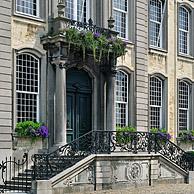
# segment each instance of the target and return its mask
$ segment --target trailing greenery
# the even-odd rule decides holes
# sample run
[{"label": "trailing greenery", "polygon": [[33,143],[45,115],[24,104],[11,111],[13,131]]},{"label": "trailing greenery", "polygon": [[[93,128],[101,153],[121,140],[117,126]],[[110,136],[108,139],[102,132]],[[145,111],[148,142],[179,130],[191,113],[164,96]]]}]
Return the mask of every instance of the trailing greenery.
[{"label": "trailing greenery", "polygon": [[129,126],[121,127],[117,126],[116,129],[116,142],[120,144],[126,144],[131,142],[133,138],[132,132],[136,132],[136,128],[132,127],[133,126]]},{"label": "trailing greenery", "polygon": [[[71,44],[73,44],[82,49],[83,53],[83,60],[85,60],[86,53],[89,49],[93,52],[93,56],[95,61],[100,62],[102,57],[102,56],[106,56],[109,60],[110,53],[112,53],[113,54],[115,58],[124,55],[126,51],[126,43],[124,42],[120,39],[116,37],[110,36],[112,37],[108,37],[107,34],[96,32],[94,33],[90,31],[79,31],[78,29],[74,28],[67,28],[64,33],[67,40],[69,44],[69,48],[68,49],[70,54]],[[96,54],[98,50],[98,59],[96,55]]]},{"label": "trailing greenery", "polygon": [[24,121],[22,122],[18,122],[16,125],[16,130],[15,128],[16,134],[20,137],[30,137],[34,140],[38,138],[47,138],[48,136],[48,129],[47,127],[42,124],[44,123],[29,121]]},{"label": "trailing greenery", "polygon": [[179,139],[184,142],[194,141],[194,130],[181,130],[180,132],[179,130],[178,137]]}]

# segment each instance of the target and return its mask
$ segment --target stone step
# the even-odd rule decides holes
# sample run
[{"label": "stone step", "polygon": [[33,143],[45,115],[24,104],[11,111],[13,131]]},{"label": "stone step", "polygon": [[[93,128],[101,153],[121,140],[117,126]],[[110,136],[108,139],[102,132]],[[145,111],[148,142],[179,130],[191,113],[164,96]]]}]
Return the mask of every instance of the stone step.
[{"label": "stone step", "polygon": [[[188,184],[157,184],[159,185],[150,186],[146,186],[130,187],[126,189],[117,189],[105,190],[82,192],[73,192],[72,194],[194,194],[194,185]],[[71,194],[69,193],[67,192],[66,194]]]}]

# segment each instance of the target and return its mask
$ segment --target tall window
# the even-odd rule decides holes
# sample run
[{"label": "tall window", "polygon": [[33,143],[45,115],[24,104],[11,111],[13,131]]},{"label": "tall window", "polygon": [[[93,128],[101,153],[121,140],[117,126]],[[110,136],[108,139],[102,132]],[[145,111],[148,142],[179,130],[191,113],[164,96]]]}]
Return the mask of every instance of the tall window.
[{"label": "tall window", "polygon": [[89,18],[89,0],[66,0],[66,17],[70,19],[72,19],[83,22],[87,22],[87,21]]},{"label": "tall window", "polygon": [[162,100],[163,102],[162,95],[162,80],[159,78],[155,76],[152,76],[150,79],[150,114],[149,118],[150,122],[150,128],[155,128],[159,129],[162,128]]},{"label": "tall window", "polygon": [[123,38],[128,38],[127,35],[127,27],[128,17],[127,19],[128,15],[128,7],[127,0],[113,0],[113,16],[115,20],[115,31],[119,32],[119,36]]},{"label": "tall window", "polygon": [[39,16],[39,0],[16,0],[16,12],[28,15],[35,16]]},{"label": "tall window", "polygon": [[189,13],[187,9],[182,6],[179,9],[179,52],[185,54],[189,54]]},{"label": "tall window", "polygon": [[29,54],[19,54],[16,59],[17,59],[16,64],[16,104],[17,120],[18,122],[28,120],[37,121],[38,117],[39,86],[39,60],[35,57]]},{"label": "tall window", "polygon": [[189,128],[189,100],[190,88],[188,83],[184,81],[180,81],[178,87],[179,91],[178,92],[178,117],[179,115],[178,122],[179,130],[185,130]]},{"label": "tall window", "polygon": [[149,21],[150,19],[149,26],[149,34],[150,44],[151,46],[162,47],[162,21],[163,13],[162,15],[163,9],[163,2],[160,0],[150,0],[149,15]]},{"label": "tall window", "polygon": [[127,74],[121,70],[116,73],[116,125],[121,127],[129,125],[128,124],[128,83],[129,79],[128,74]]}]

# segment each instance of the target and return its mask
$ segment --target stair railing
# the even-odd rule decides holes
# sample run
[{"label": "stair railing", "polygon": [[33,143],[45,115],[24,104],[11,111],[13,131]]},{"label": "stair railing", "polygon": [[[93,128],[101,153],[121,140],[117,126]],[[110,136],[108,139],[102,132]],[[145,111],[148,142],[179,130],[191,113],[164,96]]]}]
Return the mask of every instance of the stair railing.
[{"label": "stair railing", "polygon": [[133,132],[99,131],[92,131],[67,144],[61,147],[55,151],[49,154],[35,154],[33,159],[34,161],[34,179],[48,179],[52,177],[73,165],[84,158],[92,154],[109,154],[112,152],[130,152],[136,154],[141,152],[150,154],[151,153],[159,153],[169,160],[174,163],[187,172],[194,169],[193,166],[193,158],[190,156],[183,150],[175,144],[168,140],[167,135],[158,133],[140,132]]},{"label": "stair railing", "polygon": [[[10,157],[6,157],[5,160],[0,163],[0,193],[2,193],[7,190],[17,191],[21,191],[25,192],[28,191],[28,187],[27,180],[28,175],[26,171],[27,168],[28,170],[28,153],[24,153],[23,157],[21,160],[17,160],[14,156],[14,158]],[[20,178],[18,177],[20,174]]]}]

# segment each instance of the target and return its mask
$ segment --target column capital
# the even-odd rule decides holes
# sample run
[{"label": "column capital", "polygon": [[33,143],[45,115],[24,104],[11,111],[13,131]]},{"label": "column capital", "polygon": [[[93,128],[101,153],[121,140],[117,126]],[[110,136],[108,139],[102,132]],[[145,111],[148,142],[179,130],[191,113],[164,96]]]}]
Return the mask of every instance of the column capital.
[{"label": "column capital", "polygon": [[57,66],[55,67],[59,67],[61,69],[65,68],[66,69],[69,64],[68,60],[67,59],[61,60],[62,59],[58,59],[51,61],[51,64]]}]

